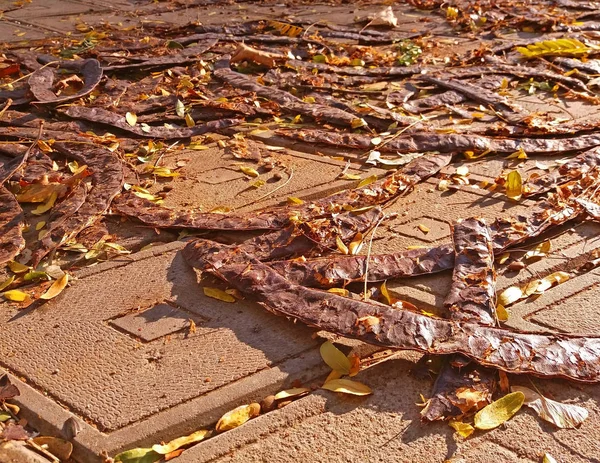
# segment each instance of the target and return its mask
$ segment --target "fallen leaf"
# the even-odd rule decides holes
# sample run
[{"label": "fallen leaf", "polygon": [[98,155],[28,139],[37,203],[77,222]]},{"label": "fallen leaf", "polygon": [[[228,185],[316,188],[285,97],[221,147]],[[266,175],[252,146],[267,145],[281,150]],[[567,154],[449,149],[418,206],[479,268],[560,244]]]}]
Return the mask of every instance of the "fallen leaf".
[{"label": "fallen leaf", "polygon": [[175,109],[177,116],[182,118],[185,117],[185,107],[183,103],[179,100],[177,100],[175,107]]},{"label": "fallen leaf", "polygon": [[35,215],[40,215],[45,213],[51,209],[54,205],[58,197],[58,193],[55,191],[51,193],[51,194],[47,201],[30,212]]},{"label": "fallen leaf", "polygon": [[357,188],[361,188],[366,186],[376,181],[377,180],[377,176],[376,175],[372,175],[362,180],[358,183]]},{"label": "fallen leaf", "polygon": [[351,121],[351,126],[354,130],[355,129],[362,127],[367,126],[367,122],[364,119],[360,118],[356,118]]},{"label": "fallen leaf", "polygon": [[163,456],[155,452],[150,448],[135,448],[123,452],[115,456],[114,459],[115,462],[128,463],[154,463],[162,459]]},{"label": "fallen leaf", "polygon": [[256,403],[251,403],[253,404],[240,406],[228,412],[221,417],[217,423],[215,428],[217,432],[222,432],[233,429],[240,426],[246,422],[260,414],[260,404]]},{"label": "fallen leaf", "polygon": [[372,394],[372,390],[367,386],[359,382],[353,380],[345,379],[334,379],[325,383],[322,387],[322,389],[330,390],[330,391],[343,393],[347,394],[363,396]]},{"label": "fallen leaf", "polygon": [[475,428],[485,430],[493,429],[499,426],[514,416],[523,405],[525,397],[523,393],[519,391],[515,391],[508,394],[483,408],[475,415],[474,420]]},{"label": "fallen leaf", "polygon": [[344,297],[348,297],[349,295],[349,291],[345,289],[341,288],[330,288],[326,291],[328,292],[336,294]]},{"label": "fallen leaf", "polygon": [[193,127],[195,126],[195,122],[191,115],[188,113],[187,112],[184,116],[184,119],[187,127]]},{"label": "fallen leaf", "polygon": [[320,354],[324,361],[329,367],[345,376],[350,373],[351,363],[347,356],[331,343],[331,342],[327,341],[321,345],[320,350]]},{"label": "fallen leaf", "polygon": [[165,444],[156,444],[152,446],[152,450],[158,454],[165,455],[173,452],[183,446],[202,441],[210,432],[207,430],[199,430],[189,435],[180,437],[173,440]]},{"label": "fallen leaf", "polygon": [[507,321],[509,318],[509,314],[507,310],[502,304],[498,304],[496,308],[496,314],[499,321]]},{"label": "fallen leaf", "polygon": [[551,250],[551,240],[547,240],[537,245],[534,249],[527,252],[524,256],[524,260],[529,260],[534,258],[538,258],[546,256]]},{"label": "fallen leaf", "polygon": [[351,365],[349,375],[351,377],[355,376],[359,373],[360,369],[360,359],[359,355],[351,354],[347,356],[350,361]]},{"label": "fallen leaf", "polygon": [[22,264],[15,261],[10,261],[8,264],[9,269],[14,273],[18,274],[20,273],[24,273],[30,270],[30,267],[27,266]]},{"label": "fallen leaf", "polygon": [[469,174],[469,170],[468,167],[463,165],[464,166],[459,166],[456,170],[455,175],[462,176],[466,176]]},{"label": "fallen leaf", "polygon": [[1,282],[0,285],[0,291],[1,291],[8,287],[15,280],[15,276],[14,275]]},{"label": "fallen leaf", "polygon": [[539,280],[538,279],[539,283],[535,289],[534,294],[541,294],[552,287],[562,283],[566,281],[570,278],[570,274],[566,272],[562,271],[558,271],[551,274]]},{"label": "fallen leaf", "polygon": [[68,274],[65,273],[62,277],[55,281],[45,293],[40,296],[40,299],[47,300],[53,299],[61,293],[67,285],[69,279]]},{"label": "fallen leaf", "polygon": [[365,28],[369,26],[378,26],[397,27],[398,19],[395,15],[391,6],[387,6],[387,7],[376,14],[372,18]]},{"label": "fallen leaf", "polygon": [[517,201],[521,199],[522,193],[522,180],[521,176],[519,172],[515,170],[510,172],[507,177],[506,184],[506,194],[508,198]]},{"label": "fallen leaf", "polygon": [[361,178],[359,174],[354,174],[346,172],[340,176],[341,179],[348,180],[358,180]]},{"label": "fallen leaf", "polygon": [[381,284],[380,288],[380,291],[387,305],[392,305],[393,301],[391,297],[387,288],[386,282],[385,281]]},{"label": "fallen leaf", "polygon": [[125,116],[125,118],[127,122],[130,126],[135,126],[137,122],[137,116],[135,113],[127,112]]},{"label": "fallen leaf", "polygon": [[231,63],[246,61],[252,61],[255,63],[263,65],[270,68],[274,67],[277,61],[285,60],[285,57],[269,52],[253,48],[242,43],[240,43],[230,59]]},{"label": "fallen leaf", "polygon": [[418,228],[425,234],[429,233],[430,229],[426,226],[422,224],[418,224]]},{"label": "fallen leaf", "polygon": [[184,449],[178,449],[165,455],[164,456],[164,462],[169,461],[180,456],[184,451]]},{"label": "fallen leaf", "polygon": [[4,298],[10,301],[17,302],[22,302],[29,298],[29,295],[19,290],[10,290],[3,293],[2,294]]},{"label": "fallen leaf", "polygon": [[548,453],[545,453],[542,460],[542,463],[558,463],[557,460]]},{"label": "fallen leaf", "polygon": [[343,241],[339,235],[337,235],[336,238],[336,244],[337,248],[342,254],[346,254],[346,256],[349,252],[348,248]]},{"label": "fallen leaf", "polygon": [[42,446],[60,460],[65,461],[69,459],[73,450],[73,444],[66,440],[60,438],[48,436],[40,436],[32,439],[35,444]]},{"label": "fallen leaf", "polygon": [[448,423],[461,437],[465,438],[469,437],[474,431],[475,429],[472,425],[459,421],[451,421]]},{"label": "fallen leaf", "polygon": [[220,289],[211,287],[203,287],[203,291],[206,296],[225,302],[232,303],[236,302],[236,299],[231,295]]},{"label": "fallen leaf", "polygon": [[359,253],[363,245],[363,236],[361,232],[357,232],[355,236],[348,246],[349,254],[351,255],[355,255]]},{"label": "fallen leaf", "polygon": [[512,386],[511,391],[518,391],[524,394],[524,404],[529,407],[535,410],[538,415],[543,419],[555,425],[560,428],[575,428],[585,421],[588,417],[588,411],[584,408],[576,405],[561,403],[547,398],[531,389],[521,386]]},{"label": "fallen leaf", "polygon": [[520,287],[515,286],[511,286],[503,291],[497,298],[498,304],[505,307],[515,302],[524,297],[523,292]]},{"label": "fallen leaf", "polygon": [[47,183],[49,184],[34,183],[26,186],[15,196],[20,203],[35,203],[46,202],[51,197],[53,193],[57,193],[58,197],[64,195],[68,189],[67,185],[58,183]]},{"label": "fallen leaf", "polygon": [[310,388],[294,388],[290,389],[281,391],[274,396],[276,400],[294,398],[294,397],[298,397],[307,393],[310,392]]},{"label": "fallen leaf", "polygon": [[304,201],[296,197],[289,197],[288,196],[287,201],[290,204],[299,205],[304,204]]},{"label": "fallen leaf", "polygon": [[525,47],[516,47],[516,51],[517,51],[527,58],[534,58],[542,56],[576,56],[585,55],[591,52],[593,50],[577,39],[571,38],[562,38],[558,39],[542,41],[530,44]]},{"label": "fallen leaf", "polygon": [[251,177],[258,177],[259,175],[258,170],[257,172],[254,168],[246,166],[239,166],[239,169],[245,174]]}]

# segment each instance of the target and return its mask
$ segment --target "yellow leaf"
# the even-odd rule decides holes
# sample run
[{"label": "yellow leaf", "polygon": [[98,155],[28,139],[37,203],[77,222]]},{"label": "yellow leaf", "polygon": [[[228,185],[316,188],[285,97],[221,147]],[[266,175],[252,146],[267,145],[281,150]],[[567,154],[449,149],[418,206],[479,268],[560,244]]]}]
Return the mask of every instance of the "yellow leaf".
[{"label": "yellow leaf", "polygon": [[22,264],[15,261],[10,261],[8,264],[9,269],[14,273],[18,274],[26,272],[30,270],[30,267],[27,266]]},{"label": "yellow leaf", "polygon": [[12,284],[15,279],[15,277],[14,275],[1,282],[0,285],[0,291],[4,290],[6,288]]},{"label": "yellow leaf", "polygon": [[186,113],[184,117],[185,122],[187,127],[193,127],[195,126],[195,122],[189,113]]},{"label": "yellow leaf", "polygon": [[530,259],[543,257],[548,254],[551,249],[551,243],[549,239],[537,245],[534,249],[527,252],[524,256],[525,261]]},{"label": "yellow leaf", "polygon": [[355,255],[359,252],[362,247],[363,243],[363,236],[361,232],[357,232],[357,233],[351,242],[349,243],[348,248],[349,252],[351,255]]},{"label": "yellow leaf", "polygon": [[527,154],[526,153],[523,149],[524,148],[520,148],[518,151],[514,152],[507,157],[506,159],[515,159],[524,160],[528,158]]},{"label": "yellow leaf", "polygon": [[527,47],[516,47],[516,50],[529,59],[542,56],[575,56],[584,55],[593,50],[577,39],[569,38],[563,38],[561,39],[542,41],[527,45]]},{"label": "yellow leaf", "polygon": [[362,180],[361,181],[357,186],[357,188],[361,188],[366,186],[376,181],[377,180],[377,176],[376,175],[372,175]]},{"label": "yellow leaf", "polygon": [[67,186],[59,183],[51,183],[47,184],[35,183],[37,184],[26,185],[16,196],[17,200],[22,203],[38,203],[47,201],[51,196],[55,192],[62,196],[67,190]]},{"label": "yellow leaf", "polygon": [[521,197],[522,193],[522,180],[521,176],[519,172],[515,170],[510,172],[507,177],[506,186],[506,194],[508,198],[518,201]]},{"label": "yellow leaf", "polygon": [[392,299],[387,288],[386,282],[384,281],[380,287],[380,291],[385,300],[386,304],[391,305],[392,305]]},{"label": "yellow leaf", "polygon": [[472,160],[481,158],[485,156],[487,154],[491,152],[490,150],[487,150],[479,154],[477,154],[472,151],[466,151],[463,153],[466,159]]},{"label": "yellow leaf", "polygon": [[275,399],[275,400],[286,399],[287,399],[300,396],[310,392],[310,388],[294,388],[290,389],[281,391],[274,395]]},{"label": "yellow leaf", "polygon": [[209,432],[208,430],[201,430],[193,433],[189,435],[180,437],[173,440],[164,445],[156,444],[152,446],[152,450],[158,454],[165,455],[174,451],[185,445],[202,441],[206,437]]},{"label": "yellow leaf", "polygon": [[543,457],[542,463],[557,463],[557,461],[553,456],[548,453],[545,453]]},{"label": "yellow leaf", "polygon": [[349,374],[351,366],[350,360],[348,359],[346,355],[342,352],[330,342],[326,341],[321,345],[320,349],[320,353],[324,361],[328,366],[344,375]]},{"label": "yellow leaf", "polygon": [[382,143],[382,138],[380,137],[375,137],[370,140],[371,144],[375,145],[376,146]]},{"label": "yellow leaf", "polygon": [[468,437],[474,432],[475,428],[471,425],[470,424],[459,421],[450,421],[449,424],[461,437],[466,438]]},{"label": "yellow leaf", "polygon": [[458,18],[459,12],[458,8],[450,6],[450,7],[447,8],[446,12],[446,16],[448,20],[455,20]]},{"label": "yellow leaf", "polygon": [[45,227],[46,223],[45,221],[41,221],[37,223],[35,227],[35,230],[38,231]]},{"label": "yellow leaf", "polygon": [[541,294],[552,287],[562,283],[568,280],[571,276],[566,272],[560,271],[551,274],[539,280],[532,294]]},{"label": "yellow leaf", "polygon": [[496,314],[499,321],[507,321],[509,317],[509,313],[508,312],[504,306],[500,304],[498,304],[496,308]]},{"label": "yellow leaf", "polygon": [[345,172],[345,173],[342,174],[340,178],[346,180],[358,180],[361,178],[359,174],[354,174]]},{"label": "yellow leaf", "polygon": [[236,302],[236,299],[231,295],[220,289],[211,287],[204,287],[203,290],[204,294],[209,297],[225,302],[232,303]]},{"label": "yellow leaf", "polygon": [[475,428],[485,430],[493,429],[499,426],[508,420],[517,413],[524,403],[525,397],[523,393],[519,391],[516,391],[508,394],[483,408],[475,415],[474,420]]},{"label": "yellow leaf", "polygon": [[223,415],[219,420],[215,428],[217,432],[221,432],[233,429],[240,426],[246,422],[260,414],[260,406],[257,402],[252,404],[239,406]]},{"label": "yellow leaf", "polygon": [[43,214],[51,209],[54,205],[57,199],[58,195],[56,191],[53,191],[50,196],[46,202],[40,205],[33,210],[30,212],[35,215],[39,215]]},{"label": "yellow leaf", "polygon": [[324,382],[324,384],[332,380],[341,378],[343,375],[339,372],[335,370],[332,370]]},{"label": "yellow leaf", "polygon": [[338,250],[343,254],[348,254],[349,252],[348,248],[343,241],[339,235],[337,235],[336,238],[336,245]]},{"label": "yellow leaf", "polygon": [[466,176],[469,174],[469,170],[467,166],[459,166],[456,170],[455,175],[462,176]]},{"label": "yellow leaf", "polygon": [[281,35],[292,37],[296,37],[300,35],[304,30],[300,27],[296,26],[286,23],[278,21],[273,20],[269,20],[268,23],[269,26],[274,29]]},{"label": "yellow leaf", "polygon": [[497,260],[499,264],[504,264],[510,257],[510,253],[504,253],[500,255]]},{"label": "yellow leaf", "polygon": [[190,145],[188,145],[188,149],[195,150],[206,150],[210,149],[210,147],[205,145],[202,145],[201,143],[193,142],[195,143],[190,143]]},{"label": "yellow leaf", "polygon": [[365,120],[361,118],[356,118],[351,121],[351,126],[354,130],[355,129],[366,126],[367,124]]},{"label": "yellow leaf", "polygon": [[529,407],[535,410],[541,418],[553,424],[559,428],[568,429],[572,429],[577,427],[587,419],[589,414],[585,408],[572,404],[565,404],[549,399],[538,393],[526,387],[520,386],[512,386],[511,391],[520,391],[525,395],[524,404]]},{"label": "yellow leaf", "polygon": [[345,379],[334,379],[325,383],[321,388],[335,392],[339,392],[347,394],[363,396],[372,394],[372,390],[367,386],[363,384],[353,380]]},{"label": "yellow leaf", "polygon": [[28,294],[18,290],[10,290],[3,293],[4,298],[11,301],[16,302],[22,302],[29,298]]},{"label": "yellow leaf", "polygon": [[163,458],[163,456],[155,452],[150,448],[135,448],[123,452],[115,456],[114,461],[123,463],[152,463],[157,462]]},{"label": "yellow leaf", "polygon": [[422,224],[418,224],[418,228],[425,234],[429,233],[430,229],[426,226]]},{"label": "yellow leaf", "polygon": [[505,307],[515,302],[524,297],[523,292],[519,287],[515,286],[511,286],[503,291],[498,297],[498,304],[499,304]]},{"label": "yellow leaf", "polygon": [[127,122],[130,126],[135,126],[137,122],[137,116],[135,113],[127,112],[125,116],[125,118]]},{"label": "yellow leaf", "polygon": [[342,296],[347,297],[349,296],[349,291],[345,289],[341,288],[331,288],[326,291],[328,292]]},{"label": "yellow leaf", "polygon": [[287,200],[288,203],[291,204],[299,205],[304,204],[304,201],[296,197],[288,197]]},{"label": "yellow leaf", "polygon": [[55,281],[45,293],[40,296],[40,299],[47,300],[52,299],[60,294],[64,289],[67,285],[69,280],[68,274],[65,273],[62,277]]},{"label": "yellow leaf", "polygon": [[259,174],[254,168],[246,166],[239,166],[239,169],[245,174],[252,177],[257,177],[260,175]]}]

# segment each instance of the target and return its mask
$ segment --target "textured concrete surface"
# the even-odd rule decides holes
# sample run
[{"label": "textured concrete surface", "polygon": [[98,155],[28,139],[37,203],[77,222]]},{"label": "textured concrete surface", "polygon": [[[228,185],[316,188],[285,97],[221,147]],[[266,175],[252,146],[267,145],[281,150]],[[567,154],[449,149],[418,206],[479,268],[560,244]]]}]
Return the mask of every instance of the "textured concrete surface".
[{"label": "textured concrete surface", "polygon": [[[245,300],[230,304],[205,297],[197,276],[184,262],[179,252],[184,243],[177,241],[79,271],[68,292],[38,309],[19,311],[9,304],[0,304],[0,368],[9,372],[22,393],[14,402],[22,407],[22,416],[43,433],[65,435],[65,421],[74,417],[83,429],[74,439],[75,457],[81,463],[100,461],[100,452],[116,453],[132,447],[147,446],[213,425],[224,412],[291,386],[296,380],[307,386],[319,386],[328,372],[318,353],[319,340],[312,329],[272,315]],[[598,386],[584,386],[557,380],[533,380],[546,396],[587,407],[591,416],[578,430],[557,430],[526,411],[496,430],[460,440],[446,424],[421,425],[419,418],[420,393],[427,397],[433,382],[410,375],[418,354],[402,353],[395,359],[362,372],[357,379],[374,388],[374,396],[357,398],[319,391],[187,450],[176,462],[443,462],[539,462],[546,451],[562,462],[600,462],[600,396]],[[247,212],[294,196],[306,199],[322,196],[357,183],[337,178],[346,162],[323,155],[352,158],[344,149],[322,148],[286,141],[280,164],[260,177],[268,182],[261,190],[249,187],[251,181],[238,170],[242,161],[232,160],[210,139],[208,151],[170,151],[164,158],[164,163],[187,162],[165,204],[169,206],[194,206],[209,210],[221,205]],[[192,4],[174,9],[170,2],[62,0],[28,2],[19,7],[13,1],[0,0],[0,42],[20,43],[67,33],[79,38],[76,26],[108,23],[118,28],[156,24],[181,25],[202,18],[218,23],[281,17],[282,6],[235,4],[225,10]],[[449,241],[451,220],[473,215],[491,218],[521,213],[531,202],[512,203],[473,187],[454,192],[439,192],[436,179],[419,185],[412,194],[395,202],[388,210],[395,218],[382,224],[373,242],[373,253],[391,252],[411,246],[426,246]],[[593,271],[574,278],[534,300],[523,301],[510,308],[508,326],[525,329],[588,333],[600,330],[597,303],[600,292],[600,272]],[[560,270],[574,271],[600,247],[599,226],[585,222],[552,239],[553,253],[519,272],[499,271],[499,290]],[[449,273],[387,283],[390,290],[432,312],[439,308],[450,283]],[[345,5],[288,6],[284,12],[309,21],[332,16],[338,24],[350,23],[363,6]],[[177,236],[114,220],[108,226],[129,231],[131,248],[173,239]],[[506,166],[502,160],[468,163],[471,180],[492,181]],[[400,24],[403,31],[422,27],[421,13],[413,13]],[[363,176],[384,174],[382,169],[362,169],[357,162],[348,171]],[[290,177],[290,181],[271,195],[261,197]],[[441,56],[457,44],[451,41],[439,50]],[[201,282],[206,286],[219,286],[211,279]],[[544,103],[531,97],[531,107]],[[420,224],[430,228],[427,234],[419,229]],[[170,182],[154,186],[155,193]],[[529,387],[527,379],[513,379]],[[360,349],[358,343],[341,341]],[[456,164],[445,171],[454,174]],[[277,173],[281,178],[269,184]],[[529,160],[526,169],[535,167]]]}]

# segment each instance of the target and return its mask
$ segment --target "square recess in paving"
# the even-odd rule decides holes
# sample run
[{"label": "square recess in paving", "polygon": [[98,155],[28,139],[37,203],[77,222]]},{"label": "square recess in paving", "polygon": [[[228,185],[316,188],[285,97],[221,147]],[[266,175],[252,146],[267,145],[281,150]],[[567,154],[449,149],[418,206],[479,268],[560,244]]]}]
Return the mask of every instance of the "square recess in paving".
[{"label": "square recess in paving", "polygon": [[[232,304],[205,297],[194,273],[178,252],[183,243],[173,243],[160,250],[146,251],[120,262],[115,261],[79,272],[79,278],[64,295],[39,309],[19,311],[4,303],[1,310],[2,324],[9,333],[0,340],[0,361],[2,366],[45,396],[30,391],[37,399],[36,410],[45,408],[38,401],[49,402],[46,407],[62,406],[89,424],[76,439],[76,444],[85,450],[77,456],[83,461],[91,461],[92,455],[104,450],[114,453],[120,449],[170,438],[211,424],[225,411],[248,399],[259,400],[285,381],[322,373],[322,365],[309,329],[272,315],[253,305],[240,301]],[[69,414],[63,410],[57,415],[43,417],[59,430]],[[22,398],[24,407],[33,406],[24,392]],[[195,330],[190,330],[190,319],[195,321]],[[214,280],[203,285],[215,285]]]}]

